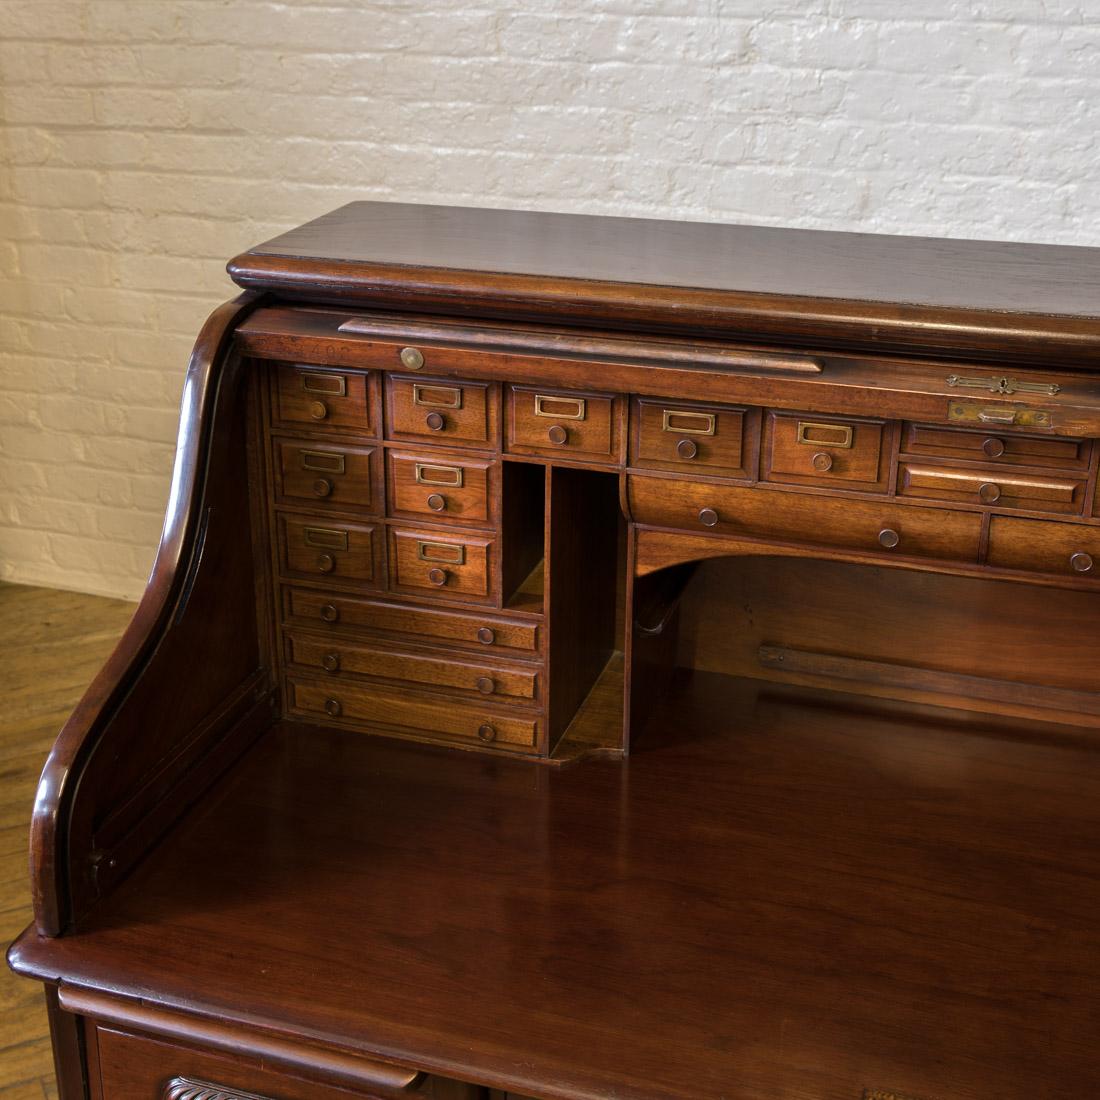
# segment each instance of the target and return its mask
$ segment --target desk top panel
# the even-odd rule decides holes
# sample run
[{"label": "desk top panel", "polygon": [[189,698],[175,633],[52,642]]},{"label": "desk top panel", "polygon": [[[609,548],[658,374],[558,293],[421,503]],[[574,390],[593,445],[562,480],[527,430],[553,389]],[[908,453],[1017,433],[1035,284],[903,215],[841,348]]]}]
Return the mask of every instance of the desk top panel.
[{"label": "desk top panel", "polygon": [[553,315],[557,319],[663,329],[724,330],[803,342],[807,337],[891,346],[891,334],[910,350],[927,342],[941,351],[957,345],[961,351],[981,332],[987,345],[1042,340],[1068,346],[1087,338],[1100,363],[1100,249],[1017,243],[922,238],[722,224],[356,201],[238,256],[228,267],[239,284],[317,300],[337,300],[513,316]]},{"label": "desk top panel", "polygon": [[898,1095],[1010,1100],[1072,1095],[1100,1077],[1095,1025],[1100,1016],[1100,877],[1100,774],[1092,735],[1022,724],[1008,729],[936,712],[699,674],[676,685],[627,763],[584,762],[562,770],[398,744],[305,726],[277,728],[75,935],[47,941],[27,934],[11,953],[17,970],[383,1057],[459,1078],[558,1100],[713,1100],[776,1097],[852,1100],[870,1089]]}]

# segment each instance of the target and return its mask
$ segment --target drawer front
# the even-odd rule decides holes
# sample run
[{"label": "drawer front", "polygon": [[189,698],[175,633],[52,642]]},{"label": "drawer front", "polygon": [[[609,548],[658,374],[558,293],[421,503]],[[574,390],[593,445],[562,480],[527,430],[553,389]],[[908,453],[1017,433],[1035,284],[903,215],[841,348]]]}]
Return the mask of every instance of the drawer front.
[{"label": "drawer front", "polygon": [[323,579],[335,582],[352,582],[373,588],[381,587],[383,579],[381,527],[335,522],[330,517],[279,514],[278,521],[280,564],[284,575],[318,580]]},{"label": "drawer front", "polygon": [[390,578],[393,590],[448,599],[488,602],[493,599],[495,571],[495,541],[491,538],[474,534],[460,535],[447,532],[389,528]]},{"label": "drawer front", "polygon": [[455,645],[478,652],[497,653],[514,657],[530,657],[539,652],[541,645],[539,624],[527,620],[448,610],[423,608],[397,603],[356,599],[346,595],[286,587],[283,593],[284,619],[290,623],[336,630],[364,631],[393,638],[406,638],[411,641]]},{"label": "drawer front", "polygon": [[635,466],[681,470],[703,468],[709,473],[734,477],[751,477],[748,467],[746,409],[692,404],[636,398],[634,402],[633,435],[630,463]]},{"label": "drawer front", "polygon": [[388,507],[391,515],[406,518],[426,518],[442,522],[473,524],[489,524],[492,519],[491,509],[493,500],[498,498],[499,465],[491,461],[463,456],[401,452],[390,450],[387,456]]},{"label": "drawer front", "polygon": [[992,516],[990,525],[987,562],[993,566],[1089,579],[1100,579],[1100,528],[1058,522]]},{"label": "drawer front", "polygon": [[765,428],[763,476],[765,480],[869,491],[885,491],[887,478],[887,457],[884,445],[885,422],[825,417],[812,413],[801,414],[767,413]]},{"label": "drawer front", "polygon": [[[107,1026],[88,1026],[88,1042],[97,1049],[98,1079],[93,1078],[91,1095],[107,1100],[299,1100],[364,1100],[405,1094],[394,1086],[396,1076],[391,1068],[374,1088],[367,1079],[347,1086],[351,1091],[306,1079],[298,1072],[285,1074],[272,1067],[270,1060],[260,1059],[244,1049],[239,1057],[118,1031]],[[440,1078],[419,1078],[414,1096],[446,1097],[450,1100],[474,1100],[483,1095],[480,1089]],[[364,1065],[365,1079],[370,1069]]]},{"label": "drawer front", "polygon": [[1069,514],[1079,514],[1083,506],[1086,484],[1084,480],[1056,476],[1015,473],[1007,469],[969,469],[904,462],[899,465],[898,489],[899,495],[929,499],[936,499],[1003,508],[1013,508]]},{"label": "drawer front", "polygon": [[373,376],[360,372],[342,370],[336,371],[299,365],[280,365],[274,370],[273,414],[276,421],[286,424],[348,430],[369,435],[377,435],[377,417],[373,393]]},{"label": "drawer front", "polygon": [[507,393],[506,434],[506,449],[512,453],[553,456],[601,462],[619,461],[622,411],[620,399],[608,395],[536,389],[509,385]]},{"label": "drawer front", "polygon": [[335,680],[306,680],[292,677],[287,682],[289,707],[294,713],[317,720],[345,722],[375,728],[381,727],[409,733],[419,737],[511,751],[534,752],[538,744],[539,722],[538,717],[504,713],[487,706],[413,694],[406,690],[396,690]]},{"label": "drawer front", "polygon": [[308,502],[330,508],[351,508],[368,512],[380,511],[378,468],[380,453],[378,448],[338,445],[312,440],[278,438],[274,440],[276,473],[279,499],[293,503]]},{"label": "drawer front", "polygon": [[498,403],[496,384],[391,376],[386,377],[387,437],[396,440],[454,443],[495,448],[497,440]]},{"label": "drawer front", "polygon": [[1077,439],[1032,436],[980,431],[907,423],[904,428],[902,449],[906,454],[952,458],[962,458],[1002,465],[1023,465],[1081,471],[1087,470],[1091,458],[1088,441]]},{"label": "drawer front", "polygon": [[972,562],[977,560],[981,522],[981,513],[957,512],[903,505],[804,495],[794,492],[769,490],[632,476],[627,489],[634,522],[695,532],[708,532],[867,552],[879,552],[884,556],[913,556]]},{"label": "drawer front", "polygon": [[403,681],[424,687],[452,690],[489,700],[531,705],[538,699],[538,669],[531,666],[510,666],[459,658],[451,654],[431,654],[419,652],[403,652],[390,647],[355,644],[342,639],[293,634],[286,635],[287,660],[302,670],[342,677],[350,675]]}]

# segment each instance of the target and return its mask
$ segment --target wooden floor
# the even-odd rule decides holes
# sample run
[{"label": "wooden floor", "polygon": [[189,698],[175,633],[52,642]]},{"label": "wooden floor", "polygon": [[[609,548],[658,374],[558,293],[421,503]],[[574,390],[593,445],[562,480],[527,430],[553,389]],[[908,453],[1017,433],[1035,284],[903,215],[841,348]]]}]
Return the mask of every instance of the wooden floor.
[{"label": "wooden floor", "polygon": [[[29,923],[31,914],[27,864],[28,823],[38,774],[55,734],[114,645],[134,610],[133,603],[47,589],[0,584],[0,939],[5,947]],[[35,984],[15,977],[5,966],[0,969],[0,1100],[37,1100],[57,1096],[42,992]]]}]

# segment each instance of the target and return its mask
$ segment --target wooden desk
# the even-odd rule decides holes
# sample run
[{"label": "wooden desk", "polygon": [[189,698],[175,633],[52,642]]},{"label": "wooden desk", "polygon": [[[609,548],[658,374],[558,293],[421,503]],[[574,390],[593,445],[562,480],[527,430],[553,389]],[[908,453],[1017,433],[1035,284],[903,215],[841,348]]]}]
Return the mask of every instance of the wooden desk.
[{"label": "wooden desk", "polygon": [[498,1098],[1031,1100],[1089,1093],[1100,1083],[1100,883],[1097,620],[1100,567],[1100,255],[1094,251],[356,203],[232,261],[245,295],[216,312],[200,336],[188,375],[172,500],[151,584],[127,635],[59,737],[42,778],[31,841],[37,919],[8,955],[15,969],[46,983],[63,1098]]}]

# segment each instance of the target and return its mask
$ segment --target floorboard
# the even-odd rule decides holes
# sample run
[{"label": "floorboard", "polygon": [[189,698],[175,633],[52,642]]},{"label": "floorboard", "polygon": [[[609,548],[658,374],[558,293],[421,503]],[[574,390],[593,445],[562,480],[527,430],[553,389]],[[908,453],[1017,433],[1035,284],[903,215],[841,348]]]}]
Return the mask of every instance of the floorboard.
[{"label": "floorboard", "polygon": [[[133,603],[43,588],[0,584],[0,941],[5,946],[31,921],[27,859],[27,841],[30,811],[38,775],[53,738],[92,677],[109,654],[133,612]],[[0,1100],[50,1100],[56,1093],[42,989],[10,973],[5,966],[0,969]]]}]

